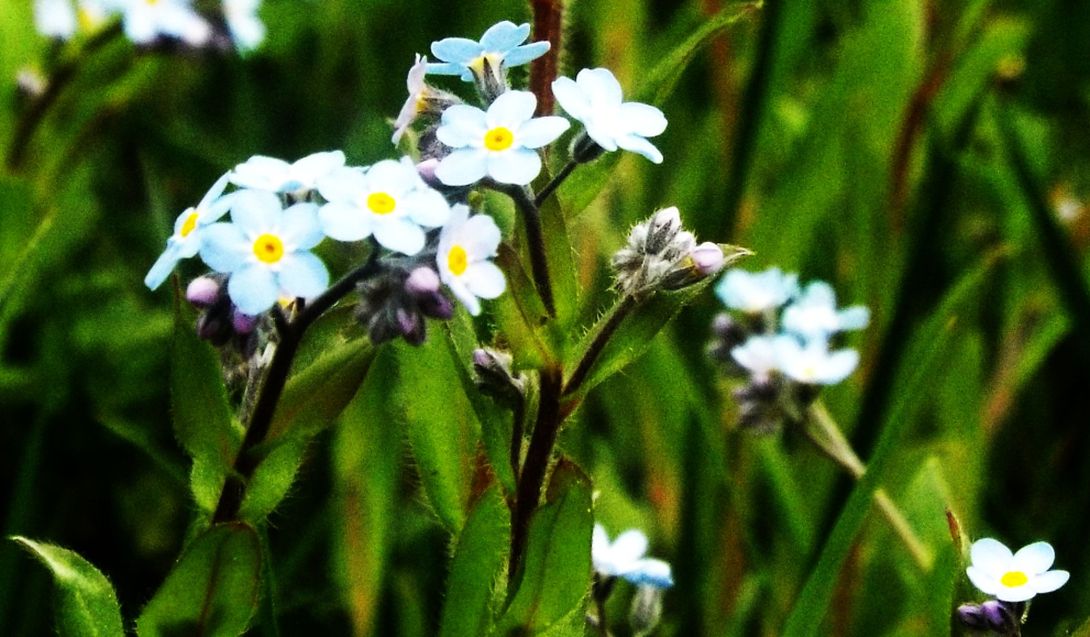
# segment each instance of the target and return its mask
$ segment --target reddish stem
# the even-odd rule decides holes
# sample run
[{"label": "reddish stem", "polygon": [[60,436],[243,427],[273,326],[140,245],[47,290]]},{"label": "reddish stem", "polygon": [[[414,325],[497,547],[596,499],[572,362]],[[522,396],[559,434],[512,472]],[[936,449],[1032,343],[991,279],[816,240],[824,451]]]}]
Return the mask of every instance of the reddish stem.
[{"label": "reddish stem", "polygon": [[558,76],[558,63],[561,45],[563,14],[563,0],[532,0],[533,22],[533,41],[549,41],[550,50],[531,64],[530,89],[537,98],[537,116],[551,115],[555,106],[555,100],[551,90],[551,84]]}]

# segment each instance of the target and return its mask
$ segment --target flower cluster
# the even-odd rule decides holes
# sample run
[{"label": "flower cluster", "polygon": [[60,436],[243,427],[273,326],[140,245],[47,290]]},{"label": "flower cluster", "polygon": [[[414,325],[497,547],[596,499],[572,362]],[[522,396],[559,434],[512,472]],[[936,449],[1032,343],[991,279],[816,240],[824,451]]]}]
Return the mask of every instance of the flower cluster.
[{"label": "flower cluster", "polygon": [[424,340],[424,317],[447,319],[454,309],[440,291],[441,282],[474,314],[480,313],[480,298],[494,299],[506,289],[503,273],[490,261],[500,242],[500,231],[488,215],[472,215],[465,204],[450,205],[442,194],[427,184],[409,159],[383,160],[366,167],[347,166],[342,151],[318,152],[293,163],[256,155],[221,177],[197,205],[179,215],[165,249],[144,279],[148,288],[158,288],[181,259],[197,256],[217,274],[215,292],[207,291],[195,305],[208,311],[218,307],[216,320],[201,318],[216,327],[216,340],[224,341],[225,326],[254,323],[237,317],[258,317],[277,306],[315,298],[329,287],[330,275],[324,262],[312,251],[326,238],[345,243],[371,239],[376,266],[358,284],[362,298],[357,312],[375,343],[400,336],[415,344]]},{"label": "flower cluster", "polygon": [[682,228],[679,211],[675,206],[658,211],[649,219],[634,226],[629,234],[626,246],[613,255],[612,264],[617,280],[617,285],[621,292],[632,297],[641,298],[658,290],[671,290],[678,289],[715,274],[724,267],[727,258],[720,246],[712,242],[697,243],[693,234]]},{"label": "flower cluster", "polygon": [[869,323],[869,311],[861,305],[838,310],[833,288],[821,280],[800,288],[797,275],[771,268],[758,274],[738,269],[729,270],[717,285],[716,294],[732,312],[718,315],[713,324],[713,337],[708,353],[720,363],[729,375],[745,379],[748,383],[734,392],[740,404],[742,425],[760,431],[776,431],[787,421],[800,421],[803,410],[816,397],[819,386],[840,383],[858,366],[858,353],[851,349],[833,349],[834,341],[842,332],[864,328]]},{"label": "flower cluster", "polygon": [[1038,541],[1013,552],[1001,542],[991,538],[983,538],[973,543],[970,548],[971,565],[966,568],[967,578],[982,592],[995,598],[978,604],[970,603],[959,606],[956,613],[959,620],[972,630],[989,631],[1002,635],[1020,635],[1020,626],[1026,619],[1027,608],[1026,603],[1036,595],[1057,590],[1068,581],[1070,574],[1064,570],[1050,570],[1055,560],[1054,548],[1046,542]]},{"label": "flower cluster", "polygon": [[[441,62],[431,63],[419,54],[407,77],[408,97],[396,120],[393,141],[396,145],[416,121],[427,121],[420,143],[422,158],[439,160],[434,175],[444,186],[463,187],[488,179],[501,184],[528,185],[543,169],[539,149],[557,140],[571,125],[566,118],[548,115],[534,118],[538,100],[532,92],[510,89],[508,69],[526,64],[548,52],[549,42],[526,42],[531,26],[503,21],[489,28],[478,41],[454,37],[432,43],[431,52]],[[559,77],[551,87],[559,105],[585,127],[572,145],[572,160],[587,162],[605,151],[624,149],[636,152],[659,164],[663,155],[646,139],[664,132],[667,121],[660,110],[642,103],[623,102],[621,86],[611,72],[601,68],[580,70],[575,80]],[[425,80],[428,75],[454,75],[477,86],[481,107],[466,104],[456,95],[429,85]]]},{"label": "flower cluster", "polygon": [[150,45],[164,39],[175,40],[192,47],[220,46],[229,41],[241,52],[248,52],[258,47],[265,38],[265,26],[258,16],[261,0],[222,0],[217,15],[203,15],[193,5],[192,0],[35,0],[34,11],[35,23],[39,32],[48,37],[67,40],[79,35],[87,35],[98,32],[114,20],[119,18],[126,36],[137,45]]}]

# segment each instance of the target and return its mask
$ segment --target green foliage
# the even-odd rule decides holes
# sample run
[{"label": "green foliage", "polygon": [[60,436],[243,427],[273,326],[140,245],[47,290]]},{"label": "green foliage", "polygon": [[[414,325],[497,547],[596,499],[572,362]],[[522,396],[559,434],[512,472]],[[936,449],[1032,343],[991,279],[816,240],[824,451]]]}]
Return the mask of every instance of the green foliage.
[{"label": "green foliage", "polygon": [[211,637],[235,637],[245,632],[255,614],[259,600],[262,559],[259,538],[252,527],[238,523],[213,526],[193,540],[183,553],[167,578],[137,619],[137,633],[142,637],[168,637],[186,635],[207,635]]},{"label": "green foliage", "polygon": [[55,617],[57,634],[61,637],[123,637],[124,633],[119,604],[113,587],[107,578],[89,562],[71,550],[45,543],[36,542],[27,538],[17,536],[12,539],[37,558],[52,574],[56,585],[56,604]]}]

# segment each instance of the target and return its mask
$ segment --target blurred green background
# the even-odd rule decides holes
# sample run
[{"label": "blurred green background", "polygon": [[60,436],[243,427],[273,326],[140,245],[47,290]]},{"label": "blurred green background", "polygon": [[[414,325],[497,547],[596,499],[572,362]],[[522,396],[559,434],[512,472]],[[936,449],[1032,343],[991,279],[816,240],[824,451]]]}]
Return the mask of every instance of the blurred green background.
[{"label": "blurred green background", "polygon": [[[947,635],[951,602],[974,599],[950,542],[944,510],[955,511],[970,538],[992,535],[1015,547],[1043,538],[1056,546],[1057,566],[1073,572],[1069,585],[1034,602],[1027,635],[1063,634],[1083,622],[1090,606],[1090,462],[1090,286],[1086,268],[1090,229],[1090,3],[1082,1],[773,0],[753,9],[699,51],[662,104],[670,128],[655,141],[667,158],[661,166],[624,156],[596,201],[572,222],[588,320],[609,301],[606,261],[630,225],[658,207],[675,204],[699,238],[744,245],[757,253],[744,267],[779,266],[834,283],[842,303],[871,307],[872,326],[849,341],[863,353],[860,371],[823,395],[831,411],[937,557],[932,570],[921,573],[879,516],[853,532],[851,481],[799,439],[753,437],[736,431],[729,391],[704,353],[710,319],[720,309],[712,295],[685,311],[642,360],[598,389],[562,435],[561,448],[589,471],[599,494],[595,514],[613,533],[638,525],[652,537],[654,554],[672,562],[678,585],[667,594],[662,635],[779,635],[790,625],[834,635]],[[389,138],[413,55],[446,36],[476,37],[499,19],[530,20],[526,2],[441,3],[394,0],[268,0],[261,11],[269,37],[252,56],[140,51],[114,40],[87,59],[33,136],[23,165],[0,173],[0,494],[2,532],[45,539],[77,550],[111,578],[129,618],[151,597],[178,554],[193,507],[185,483],[188,464],[170,429],[168,385],[171,291],[149,292],[141,283],[179,211],[196,202],[219,174],[256,153],[289,158],[339,147],[358,166],[396,155]],[[276,603],[266,603],[252,634],[269,635],[275,613],[281,634],[429,635],[439,620],[450,538],[428,509],[395,413],[370,413],[361,400],[313,444],[291,494],[269,521]],[[717,0],[569,1],[562,73],[605,65],[634,93],[649,69],[727,4]],[[49,71],[50,44],[35,33],[27,0],[0,3],[0,143],[6,152],[27,102],[14,81],[20,70]],[[50,577],[12,543],[0,543],[0,634],[50,635]],[[385,392],[382,354],[362,392]],[[465,476],[471,478],[475,443],[464,438]]]}]

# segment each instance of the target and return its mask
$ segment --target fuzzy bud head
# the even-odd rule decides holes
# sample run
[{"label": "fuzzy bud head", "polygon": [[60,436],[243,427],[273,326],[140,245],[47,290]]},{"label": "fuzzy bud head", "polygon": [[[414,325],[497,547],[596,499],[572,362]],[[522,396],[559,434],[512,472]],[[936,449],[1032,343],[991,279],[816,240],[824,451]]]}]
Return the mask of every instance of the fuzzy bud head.
[{"label": "fuzzy bud head", "polygon": [[1010,606],[1006,603],[995,600],[989,600],[982,603],[979,608],[982,616],[990,629],[1003,635],[1012,634],[1018,623],[1016,618],[1016,614]]},{"label": "fuzzy bud head", "polygon": [[438,275],[434,269],[424,266],[414,268],[405,281],[405,290],[411,295],[419,299],[424,299],[438,292],[440,288],[440,280]]},{"label": "fuzzy bud head", "polygon": [[439,187],[443,185],[435,175],[435,171],[440,161],[437,157],[430,157],[416,164],[416,169],[418,174],[424,181],[428,185],[432,187]]},{"label": "fuzzy bud head", "polygon": [[509,353],[488,348],[477,348],[472,355],[473,365],[477,378],[477,386],[483,393],[508,402],[521,399],[525,386],[524,378],[512,370],[513,358]]},{"label": "fuzzy bud head", "polygon": [[664,589],[654,586],[643,585],[638,587],[632,601],[629,616],[629,623],[634,635],[650,635],[658,625],[662,617]]},{"label": "fuzzy bud head", "polygon": [[989,624],[983,613],[981,606],[976,604],[962,604],[956,609],[955,614],[959,622],[968,629],[978,631],[989,630]]},{"label": "fuzzy bud head", "polygon": [[710,242],[705,242],[698,245],[690,252],[690,256],[697,271],[703,276],[710,276],[719,272],[725,266],[725,256],[722,250],[717,244]]},{"label": "fuzzy bud head", "polygon": [[649,254],[658,254],[663,252],[674,239],[681,229],[680,213],[677,207],[670,207],[658,211],[654,214],[648,223],[645,245],[645,251]]},{"label": "fuzzy bud head", "polygon": [[196,307],[202,309],[208,308],[212,305],[220,298],[221,286],[219,281],[212,277],[206,276],[202,276],[194,279],[188,284],[186,291],[186,297],[187,301]]},{"label": "fuzzy bud head", "polygon": [[258,317],[248,315],[241,312],[236,308],[232,308],[231,325],[236,334],[244,335],[249,334],[255,329],[259,321]]}]

